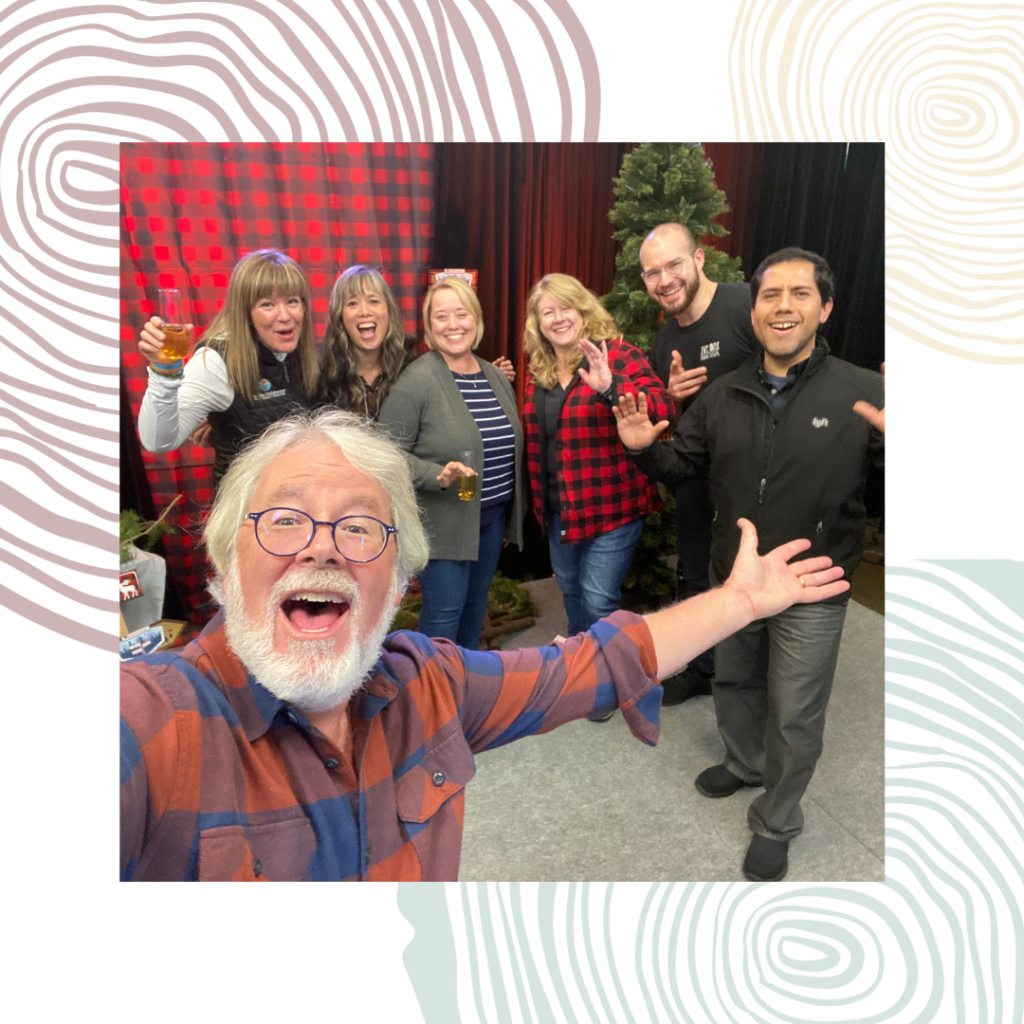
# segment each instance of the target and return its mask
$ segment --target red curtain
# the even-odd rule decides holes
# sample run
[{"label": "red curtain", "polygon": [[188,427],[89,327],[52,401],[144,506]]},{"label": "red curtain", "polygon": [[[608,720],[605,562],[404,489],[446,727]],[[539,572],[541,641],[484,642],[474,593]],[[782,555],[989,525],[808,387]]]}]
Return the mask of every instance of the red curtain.
[{"label": "red curtain", "polygon": [[718,222],[730,233],[723,238],[709,237],[706,241],[732,256],[741,258],[744,275],[749,278],[754,269],[753,256],[765,143],[702,143],[705,155],[712,163],[717,186],[726,193],[729,210]]},{"label": "red curtain", "polygon": [[481,271],[477,289],[485,319],[485,335],[479,352],[488,360],[505,353],[516,365],[520,399],[525,375],[521,341],[525,302],[534,283],[547,272],[563,272],[575,276],[599,296],[609,291],[614,273],[614,245],[608,213],[614,200],[612,189],[626,145],[591,143],[566,144],[544,143],[498,144],[470,143],[439,146],[435,265],[472,267]]},{"label": "red curtain", "polygon": [[[122,374],[134,423],[146,385],[145,362],[135,348],[140,329],[154,310],[157,287],[181,287],[200,335],[223,303],[229,277],[237,259],[251,250],[273,246],[287,252],[303,267],[311,288],[311,309],[318,338],[324,333],[330,291],[337,274],[349,264],[363,263],[381,267],[403,314],[406,331],[417,331],[419,304],[431,258],[434,217],[434,146],[425,144],[265,144],[143,144],[121,146],[122,230],[121,259],[121,314]],[[202,514],[212,498],[212,451],[187,445],[163,455],[141,452],[157,515],[180,493],[173,520],[179,531],[164,542],[170,574],[198,622],[211,610],[204,592],[208,568],[198,548]],[[138,444],[132,435],[122,443]]]}]

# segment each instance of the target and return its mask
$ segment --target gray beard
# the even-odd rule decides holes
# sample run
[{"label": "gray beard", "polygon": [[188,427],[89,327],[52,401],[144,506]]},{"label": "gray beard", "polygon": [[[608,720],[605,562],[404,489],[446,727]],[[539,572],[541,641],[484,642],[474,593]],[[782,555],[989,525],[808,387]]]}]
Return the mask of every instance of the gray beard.
[{"label": "gray beard", "polygon": [[[277,582],[270,595],[262,616],[247,617],[242,588],[235,572],[228,573],[224,590],[225,622],[228,642],[247,670],[271,693],[305,713],[324,712],[346,703],[361,686],[378,659],[390,622],[387,615],[400,591],[399,578],[393,577],[382,620],[368,628],[362,621],[362,607],[358,586],[348,577],[337,570],[295,569]],[[345,649],[338,651],[334,640],[288,641],[284,652],[274,649],[274,626],[279,605],[286,595],[297,590],[317,590],[328,589],[342,594],[349,603],[350,641]]]}]

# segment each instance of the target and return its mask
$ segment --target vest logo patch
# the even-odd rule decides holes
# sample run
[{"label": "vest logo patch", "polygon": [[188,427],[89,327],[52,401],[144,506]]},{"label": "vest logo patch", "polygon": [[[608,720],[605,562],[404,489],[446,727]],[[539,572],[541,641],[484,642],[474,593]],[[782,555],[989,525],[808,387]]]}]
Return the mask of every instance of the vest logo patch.
[{"label": "vest logo patch", "polygon": [[827,427],[829,426],[829,422],[828,418],[820,418],[816,417],[812,419],[812,423],[813,427],[818,428]]},{"label": "vest logo patch", "polygon": [[[284,395],[288,392],[286,388],[282,388],[274,391],[264,391],[263,393],[252,396],[254,400],[266,400],[276,398]],[[261,388],[263,382],[261,382]]]},{"label": "vest logo patch", "polygon": [[259,381],[258,385],[260,392],[266,392],[270,390],[272,386],[271,382],[268,379],[264,378]]},{"label": "vest logo patch", "polygon": [[712,343],[701,345],[700,360],[703,361],[720,356],[720,340]]}]

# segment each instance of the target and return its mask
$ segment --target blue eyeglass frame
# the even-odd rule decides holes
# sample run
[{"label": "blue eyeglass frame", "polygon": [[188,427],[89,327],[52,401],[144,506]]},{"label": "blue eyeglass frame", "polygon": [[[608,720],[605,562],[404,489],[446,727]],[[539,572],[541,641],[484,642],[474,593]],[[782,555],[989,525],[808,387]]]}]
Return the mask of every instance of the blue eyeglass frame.
[{"label": "blue eyeglass frame", "polygon": [[[317,521],[302,510],[281,506],[275,506],[256,513],[247,513],[245,518],[253,521],[255,536],[262,550],[277,557],[293,558],[311,544],[315,538],[317,529],[321,526],[330,526],[332,541],[339,555],[354,564],[368,564],[382,556],[386,550],[391,537],[399,532],[398,528],[387,524],[373,516],[361,515],[349,515],[341,517],[335,521]],[[279,509],[294,512],[310,520],[312,528],[308,542],[292,554],[282,554],[271,551],[263,545],[259,535],[258,520],[265,514]],[[363,560],[351,559],[342,552],[336,541],[336,526],[345,520],[354,518],[369,519],[379,524],[385,531],[385,540],[380,552],[371,559]]]}]

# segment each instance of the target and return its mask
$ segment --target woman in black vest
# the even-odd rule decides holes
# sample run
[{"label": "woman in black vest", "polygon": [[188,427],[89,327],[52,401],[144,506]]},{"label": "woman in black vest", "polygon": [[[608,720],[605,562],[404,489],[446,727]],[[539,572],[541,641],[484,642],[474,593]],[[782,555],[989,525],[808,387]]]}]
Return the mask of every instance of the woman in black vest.
[{"label": "woman in black vest", "polygon": [[137,347],[149,363],[149,381],[139,417],[140,440],[147,451],[164,452],[179,448],[205,417],[209,421],[215,453],[214,484],[218,482],[241,447],[290,411],[314,404],[317,387],[318,370],[305,275],[295,261],[276,249],[254,250],[238,262],[230,279],[224,306],[206,330],[202,345],[185,367],[181,361],[168,364],[159,360],[163,340],[162,321],[155,316],[143,327]]}]

